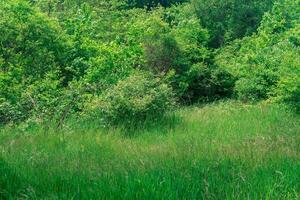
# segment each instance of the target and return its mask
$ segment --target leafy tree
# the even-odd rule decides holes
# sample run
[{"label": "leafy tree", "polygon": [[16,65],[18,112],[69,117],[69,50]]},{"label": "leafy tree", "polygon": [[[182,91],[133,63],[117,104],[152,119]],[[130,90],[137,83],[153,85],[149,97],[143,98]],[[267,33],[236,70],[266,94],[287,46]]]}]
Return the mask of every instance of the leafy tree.
[{"label": "leafy tree", "polygon": [[144,7],[151,8],[156,6],[159,5],[166,7],[168,7],[172,5],[172,4],[176,4],[185,2],[188,0],[127,0],[127,4],[131,7],[138,7],[142,8]]},{"label": "leafy tree", "polygon": [[211,38],[209,44],[210,47],[217,48],[223,45],[227,42],[231,41],[235,39],[250,35],[256,31],[258,27],[265,12],[271,9],[273,4],[274,0],[192,0],[193,7],[195,8],[197,15],[201,21],[202,25],[210,31]]},{"label": "leafy tree", "polygon": [[[300,39],[299,32],[300,0],[190,0],[109,0],[9,0],[0,2],[0,123],[18,122],[30,119],[43,122],[47,119],[56,120],[59,128],[69,113],[83,113],[86,105],[97,101],[103,115],[118,122],[123,114],[134,120],[134,116],[144,117],[159,111],[157,107],[162,106],[162,113],[167,110],[167,104],[173,101],[174,94],[182,104],[231,96],[233,92],[240,100],[251,101],[267,99],[278,102],[283,102],[297,108],[299,101],[299,49]],[[127,103],[137,102],[139,106],[135,107]],[[123,100],[124,95],[128,101]]]},{"label": "leafy tree", "polygon": [[258,34],[243,39],[235,42],[222,50],[220,55],[217,58],[217,63],[221,66],[227,68],[238,80],[235,87],[236,94],[239,98],[247,101],[252,100],[259,100],[268,98],[285,101],[290,103],[294,101],[294,105],[299,103],[298,87],[299,67],[300,60],[299,47],[300,34],[299,33],[299,26],[300,0],[284,0],[275,4],[274,7],[270,13],[266,13],[263,20]]},{"label": "leafy tree", "polygon": [[[1,60],[0,71],[0,84],[2,87],[0,95],[1,103],[1,107],[7,110],[2,112],[2,118],[5,114],[3,121],[10,119],[22,119],[28,116],[33,105],[29,104],[25,105],[24,100],[29,98],[26,94],[26,90],[32,85],[40,85],[52,73],[54,82],[48,83],[54,85],[64,79],[62,72],[66,65],[66,58],[65,51],[68,47],[66,40],[57,23],[49,19],[44,15],[39,12],[23,1],[9,1],[5,2],[1,2],[0,9],[0,33],[2,36],[0,39],[0,56]],[[13,116],[8,116],[10,112]]]},{"label": "leafy tree", "polygon": [[[136,22],[138,29],[145,30],[141,39],[143,45],[145,62],[144,68],[149,70],[160,76],[164,76],[171,84],[178,97],[184,102],[193,102],[205,98],[214,98],[218,96],[230,95],[224,91],[231,89],[227,88],[222,91],[219,78],[227,77],[232,86],[232,80],[229,74],[213,65],[212,52],[206,47],[209,39],[209,35],[207,30],[201,27],[196,15],[190,12],[192,9],[190,4],[187,4],[169,8],[165,10],[161,8],[152,11],[151,15],[141,21]],[[227,73],[222,75],[222,73]]]}]

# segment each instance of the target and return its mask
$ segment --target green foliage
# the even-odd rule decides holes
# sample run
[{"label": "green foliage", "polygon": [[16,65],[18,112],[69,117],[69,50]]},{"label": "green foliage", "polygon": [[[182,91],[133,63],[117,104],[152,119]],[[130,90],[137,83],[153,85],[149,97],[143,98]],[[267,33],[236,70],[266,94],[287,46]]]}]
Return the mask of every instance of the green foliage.
[{"label": "green foliage", "polygon": [[54,117],[60,113],[58,113],[63,105],[62,97],[64,96],[63,90],[60,86],[62,81],[56,80],[57,75],[54,73],[48,75],[42,80],[36,81],[29,86],[23,91],[22,96],[20,101],[24,105],[26,105],[27,113],[31,114],[31,118],[35,119],[39,122],[42,122],[44,120],[51,120],[51,117]]},{"label": "green foliage", "polygon": [[275,96],[274,99],[276,101],[286,103],[286,104],[291,106],[292,109],[296,109],[296,111],[300,112],[300,105],[299,107],[300,101],[300,69],[298,65],[298,69],[292,69],[295,71],[290,71],[286,72],[287,74],[280,79],[277,84],[273,94]]},{"label": "green foliage", "polygon": [[161,13],[162,15],[162,10],[158,10],[151,15],[146,21],[142,21],[142,25],[147,31],[143,34],[143,45],[146,65],[145,67],[152,71],[156,73],[156,74],[165,73],[172,69],[177,67],[176,64],[176,60],[181,54],[181,53],[176,40],[171,33],[171,29],[168,24],[162,18]]},{"label": "green foliage", "polygon": [[[243,39],[235,42],[229,46],[224,48],[221,53],[217,58],[218,65],[228,69],[230,73],[238,79],[236,83],[235,90],[238,97],[246,101],[251,100],[258,100],[270,98],[285,100],[294,102],[294,105],[298,104],[298,97],[297,81],[299,74],[299,65],[300,61],[299,46],[298,42],[300,38],[299,29],[299,9],[300,1],[285,0],[280,3],[275,4],[273,10],[265,15],[258,34]],[[296,84],[295,86],[291,87],[292,84]]]},{"label": "green foliage", "polygon": [[134,68],[137,64],[137,60],[139,56],[138,54],[141,54],[140,50],[137,50],[136,54],[131,53],[132,49],[125,46],[121,46],[112,43],[108,45],[97,44],[97,56],[90,59],[89,64],[90,68],[88,69],[87,73],[84,77],[84,81],[88,83],[97,85],[105,89],[106,88],[111,86],[115,84],[119,81],[129,76],[134,70]]},{"label": "green foliage", "polygon": [[43,78],[48,71],[56,70],[64,66],[65,59],[64,50],[66,47],[64,43],[64,39],[61,34],[58,25],[52,20],[47,19],[47,17],[39,13],[34,9],[30,7],[30,5],[23,2],[9,3],[5,3],[1,2],[0,19],[0,32],[2,36],[0,40],[1,45],[2,71],[10,72],[19,67],[22,72],[22,76],[26,76],[32,78],[33,80]]},{"label": "green foliage", "polygon": [[177,4],[182,3],[188,1],[186,0],[126,0],[127,4],[131,7],[139,7],[141,8],[146,7],[150,9],[151,8],[160,5],[166,7],[168,7],[172,5],[173,4]]},{"label": "green foliage", "polygon": [[0,125],[6,124],[12,121],[16,121],[22,118],[22,114],[19,108],[15,105],[13,105],[9,102],[2,98],[1,100],[0,98]]},{"label": "green foliage", "polygon": [[262,17],[266,11],[271,10],[274,0],[208,0],[192,0],[192,3],[195,9],[198,16],[201,20],[203,26],[209,30],[211,37],[209,42],[209,46],[216,48],[222,46],[226,43],[235,39],[250,35],[256,31],[260,24]]},{"label": "green foliage", "polygon": [[96,115],[96,118],[103,120],[106,125],[114,125],[118,124],[133,125],[142,122],[147,119],[155,119],[164,115],[166,111],[167,111],[174,106],[174,97],[172,91],[169,86],[158,79],[147,73],[138,72],[119,82],[113,87],[104,92],[101,96],[90,103],[88,110]]},{"label": "green foliage", "polygon": [[287,32],[285,38],[287,39],[280,44],[279,45],[278,50],[281,55],[284,56],[280,63],[279,68],[280,66],[279,73],[279,77],[278,81],[271,92],[271,99],[276,100],[274,101],[285,103],[291,106],[291,108],[296,109],[299,113],[300,109],[300,42],[299,44],[300,38],[300,25],[298,24],[295,28]]},{"label": "green foliage", "polygon": [[[163,77],[170,82],[175,92],[182,102],[189,103],[197,101],[204,98],[212,99],[218,96],[228,96],[231,92],[223,92],[231,89],[226,84],[223,89],[221,84],[222,80],[217,78],[222,76],[229,80],[233,80],[226,71],[219,69],[211,64],[212,60],[212,53],[206,46],[209,38],[208,31],[202,28],[195,14],[190,12],[192,9],[190,3],[166,9],[158,8],[144,18],[140,17],[134,24],[134,29],[129,30],[136,34],[138,30],[144,30],[139,39],[142,43],[145,63],[140,62],[144,69],[149,70],[158,75]],[[218,76],[213,75],[218,73]]]},{"label": "green foliage", "polygon": [[[0,199],[250,199],[299,199],[299,162],[299,116],[289,111],[293,110],[300,111],[300,0],[0,0]],[[209,104],[200,109],[192,107],[173,110],[178,102],[182,105],[225,98],[234,96],[243,102],[225,102]],[[249,105],[244,102],[262,101],[256,105]],[[132,140],[124,136],[136,136]],[[28,135],[21,138],[19,133]]]},{"label": "green foliage", "polygon": [[[1,103],[1,107],[5,110],[1,112],[1,122],[12,120],[21,120],[26,119],[30,115],[32,107],[28,104],[27,98],[27,92],[32,87],[44,85],[44,81],[48,76],[52,76],[51,81],[46,85],[56,85],[56,82],[64,78],[62,73],[66,65],[66,58],[65,51],[69,46],[62,34],[57,23],[53,20],[48,19],[46,16],[37,11],[28,4],[22,1],[9,1],[7,2],[1,2],[0,11],[0,33],[2,36],[0,39],[0,56],[1,60],[0,69],[0,81],[1,91],[0,95]],[[47,87],[41,89],[40,94],[48,95]]]},{"label": "green foliage", "polygon": [[199,64],[194,64],[191,68],[186,74],[185,80],[180,83],[189,83],[181,87],[187,86],[186,90],[183,96],[184,100],[188,102],[185,103],[191,103],[199,101],[208,101],[215,100],[219,98],[223,98],[230,97],[232,93],[232,90],[234,86],[234,80],[233,76],[224,69],[218,67],[212,66],[208,66],[202,63],[197,63]]},{"label": "green foliage", "polygon": [[[231,96],[233,92],[240,99],[247,101],[266,99],[296,105],[298,100],[298,89],[291,86],[297,83],[299,56],[299,0],[278,0],[271,12],[266,13],[273,5],[273,0],[230,1],[220,0],[207,1],[203,0],[184,1],[182,0],[158,1],[138,0],[134,1],[120,0],[86,0],[82,1],[62,0],[10,0],[0,2],[0,100],[0,123],[19,122],[33,119],[40,122],[49,121],[63,121],[68,113],[84,112],[84,101],[90,102],[98,96],[105,96],[106,91],[113,90],[123,81],[130,79],[138,71],[145,71],[160,79],[171,88],[180,103],[192,103],[204,100],[212,100]],[[216,48],[226,45],[221,50]]]}]

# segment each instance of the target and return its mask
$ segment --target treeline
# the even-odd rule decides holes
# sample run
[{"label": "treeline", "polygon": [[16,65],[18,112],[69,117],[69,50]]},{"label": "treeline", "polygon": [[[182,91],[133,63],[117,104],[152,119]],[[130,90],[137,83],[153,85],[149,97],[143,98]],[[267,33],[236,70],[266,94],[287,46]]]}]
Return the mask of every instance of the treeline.
[{"label": "treeline", "polygon": [[21,122],[32,123],[54,123],[59,127],[69,115],[84,118],[92,118],[106,125],[114,125],[125,122],[130,124],[142,121],[147,118],[157,118],[176,105],[196,103],[202,101],[210,101],[222,98],[234,98],[249,102],[264,100],[284,103],[299,111],[300,98],[300,0],[193,0],[189,1],[177,0],[122,0],[9,0],[0,2],[0,124],[13,124]]}]

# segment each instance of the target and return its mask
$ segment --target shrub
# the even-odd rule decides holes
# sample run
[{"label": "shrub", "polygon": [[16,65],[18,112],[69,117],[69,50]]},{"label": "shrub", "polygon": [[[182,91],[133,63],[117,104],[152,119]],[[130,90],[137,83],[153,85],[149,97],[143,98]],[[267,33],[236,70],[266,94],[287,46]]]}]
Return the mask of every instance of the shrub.
[{"label": "shrub", "polygon": [[240,100],[255,101],[265,99],[275,99],[277,101],[295,104],[299,101],[297,95],[297,87],[299,72],[300,55],[299,48],[300,35],[299,28],[299,10],[300,0],[283,0],[281,4],[277,3],[271,12],[265,15],[258,33],[250,37],[246,37],[241,40],[236,41],[227,47],[222,49],[216,59],[218,66],[226,68],[237,80],[234,90]]},{"label": "shrub", "polygon": [[[25,1],[0,1],[0,8],[0,86],[1,90],[0,95],[1,100],[0,105],[1,109],[0,114],[1,122],[4,123],[24,120],[31,115],[33,108],[27,96],[28,90],[34,85],[41,87],[43,95],[52,97],[49,93],[54,92],[47,89],[43,83],[51,73],[57,72],[50,82],[53,80],[53,84],[64,78],[63,72],[66,67],[66,57],[65,53],[68,46],[65,36],[62,32],[57,22],[36,10],[32,5]],[[37,94],[41,95],[37,90]]]},{"label": "shrub", "polygon": [[[204,99],[214,99],[221,96],[228,96],[232,87],[233,80],[228,72],[219,68],[212,64],[213,52],[207,48],[207,43],[209,39],[209,35],[207,30],[201,27],[200,21],[195,14],[190,4],[186,4],[169,8],[164,10],[160,8],[153,10],[146,19],[138,19],[134,27],[139,27],[138,30],[144,30],[140,39],[144,50],[144,62],[143,69],[150,71],[159,76],[163,77],[169,81],[175,93],[182,103],[192,103]],[[138,31],[130,30],[135,33]]]},{"label": "shrub", "polygon": [[21,114],[22,114],[17,108],[10,104],[10,102],[9,102],[4,99],[0,99],[0,125],[2,125],[12,121],[14,121],[21,118]]},{"label": "shrub", "polygon": [[278,83],[278,84],[274,91],[274,100],[280,102],[282,102],[290,106],[296,110],[298,112],[300,112],[300,72],[298,68],[298,72],[281,79]]},{"label": "shrub", "polygon": [[299,112],[300,110],[300,51],[299,47],[300,47],[299,43],[300,39],[300,24],[295,28],[288,32],[286,37],[289,40],[284,41],[283,44],[280,44],[279,51],[281,51],[282,59],[280,64],[279,73],[279,79],[270,94],[271,98],[277,102],[282,102],[287,104],[291,106]]},{"label": "shrub", "polygon": [[209,30],[211,37],[210,36],[209,46],[213,48],[217,48],[222,46],[228,42],[232,41],[238,38],[243,38],[244,36],[248,36],[254,33],[257,29],[262,19],[264,13],[272,8],[274,0],[247,0],[243,1],[239,0],[191,0],[192,4],[196,11],[197,15],[201,20],[203,26]]},{"label": "shrub", "polygon": [[106,125],[129,124],[134,124],[142,122],[148,118],[156,119],[162,117],[175,103],[173,93],[169,86],[158,79],[149,74],[138,72],[119,82],[113,87],[105,92],[88,106],[88,112],[92,112],[93,117],[100,118]]},{"label": "shrub", "polygon": [[123,79],[127,77],[131,74],[133,70],[133,66],[135,65],[135,59],[132,52],[126,47],[112,43],[108,45],[106,44],[98,44],[97,50],[99,55],[94,57],[90,59],[89,63],[90,67],[87,71],[87,73],[84,77],[84,81],[93,84],[99,85],[106,88],[117,83],[118,81]]},{"label": "shrub", "polygon": [[127,0],[126,3],[131,7],[141,7],[139,8],[147,7],[149,9],[155,6],[160,5],[166,7],[173,5],[171,4],[176,4],[185,2],[188,0]]},{"label": "shrub", "polygon": [[230,73],[223,69],[212,65],[208,65],[204,63],[199,63],[192,65],[190,69],[181,76],[169,74],[168,81],[178,83],[178,87],[174,87],[177,94],[181,97],[181,101],[186,104],[193,103],[201,101],[209,101],[217,99],[221,97],[230,97],[234,86],[234,79]]}]

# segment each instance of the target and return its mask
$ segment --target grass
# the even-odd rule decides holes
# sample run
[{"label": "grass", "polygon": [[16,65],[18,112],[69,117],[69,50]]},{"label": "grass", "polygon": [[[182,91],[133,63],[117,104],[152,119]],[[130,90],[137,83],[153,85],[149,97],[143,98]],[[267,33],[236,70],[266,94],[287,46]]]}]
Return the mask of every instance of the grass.
[{"label": "grass", "polygon": [[200,108],[194,107],[180,109],[161,122],[148,122],[141,130],[130,131],[136,133],[128,135],[124,129],[105,130],[97,127],[97,122],[81,123],[69,122],[67,127],[59,132],[27,128],[27,130],[7,128],[0,131],[0,199],[156,199],[277,199],[300,199],[300,117],[292,114],[279,106],[269,105],[244,105],[231,102],[207,105]]}]

